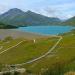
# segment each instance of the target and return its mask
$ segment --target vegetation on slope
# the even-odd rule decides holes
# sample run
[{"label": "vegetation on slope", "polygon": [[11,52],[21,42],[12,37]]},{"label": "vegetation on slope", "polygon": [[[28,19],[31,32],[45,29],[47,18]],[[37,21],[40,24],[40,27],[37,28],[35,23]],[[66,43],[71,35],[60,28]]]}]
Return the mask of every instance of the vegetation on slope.
[{"label": "vegetation on slope", "polygon": [[36,25],[34,26],[39,25],[45,25],[52,24],[60,22],[60,19],[51,17],[49,17],[35,13],[36,12],[29,11],[25,12],[19,9],[15,8],[13,9],[11,9],[0,16],[0,22],[2,22],[10,25],[10,24],[18,26],[25,26]]},{"label": "vegetation on slope", "polygon": [[[68,72],[75,71],[75,30],[73,30],[70,32],[62,35],[63,39],[62,40],[59,44],[54,50],[54,51],[44,58],[41,58],[43,59],[37,61],[30,64],[23,65],[22,68],[23,66],[26,70],[26,75],[28,74],[29,75],[29,74],[40,75],[38,74],[45,75],[64,75]],[[0,50],[1,51],[2,51],[10,47],[12,46],[10,45],[14,45],[19,42],[23,40],[25,40],[25,41],[16,47],[13,48],[6,52],[1,55],[0,56],[0,63],[6,64],[6,63],[10,64],[15,63],[20,63],[28,61],[37,57],[47,52],[56,42],[58,38],[46,38],[36,39],[36,43],[35,44],[33,40],[26,40],[22,38],[18,39],[12,39],[8,37],[9,38],[6,38],[7,41],[11,41],[9,43],[4,40],[5,41],[0,41],[0,46],[4,46],[3,49]]]},{"label": "vegetation on slope", "polygon": [[35,44],[33,40],[31,40],[17,39],[9,41],[7,44],[3,41],[4,42],[0,42],[1,43],[0,46],[4,46],[3,47],[0,51],[0,52],[5,50],[6,49],[11,47],[11,44],[13,46],[18,42],[20,41],[18,40],[25,40],[23,42],[16,47],[13,48],[2,54],[0,54],[0,63],[7,64],[16,64],[23,63],[36,58],[44,54],[54,45],[57,40],[56,38],[42,38],[40,39],[36,39],[36,40]]},{"label": "vegetation on slope", "polygon": [[62,23],[62,24],[66,25],[70,25],[75,26],[75,17],[73,17],[69,19]]},{"label": "vegetation on slope", "polygon": [[52,53],[52,54],[49,55],[41,60],[38,61],[28,65],[25,65],[25,67],[32,73],[30,74],[35,74],[35,75],[39,74],[46,75],[63,75],[67,72],[71,71],[75,71],[75,32],[73,29],[73,32],[71,32],[68,34],[62,36],[63,38],[63,39],[60,43]]},{"label": "vegetation on slope", "polygon": [[0,29],[10,29],[17,28],[17,26],[10,25],[6,24],[0,22]]}]

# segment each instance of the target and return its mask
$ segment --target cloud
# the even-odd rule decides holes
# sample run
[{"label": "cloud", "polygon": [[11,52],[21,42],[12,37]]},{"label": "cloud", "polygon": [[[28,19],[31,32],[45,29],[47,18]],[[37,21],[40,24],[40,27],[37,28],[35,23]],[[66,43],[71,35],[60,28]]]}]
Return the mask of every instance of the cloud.
[{"label": "cloud", "polygon": [[58,17],[62,19],[65,19],[75,16],[75,2],[67,2],[69,3],[65,3],[59,4],[49,5],[45,7],[43,7],[42,12],[40,10],[40,13],[42,13],[47,16],[54,17]]},{"label": "cloud", "polygon": [[54,0],[56,1],[52,0],[1,0],[0,3],[0,14],[2,11],[2,13],[12,8],[19,8],[25,11],[27,10],[31,10],[38,13],[48,16],[53,17],[58,17],[64,19],[68,18],[75,15],[75,0]]},{"label": "cloud", "polygon": [[9,9],[5,7],[7,7],[8,6],[4,4],[0,4],[0,14],[5,12]]}]

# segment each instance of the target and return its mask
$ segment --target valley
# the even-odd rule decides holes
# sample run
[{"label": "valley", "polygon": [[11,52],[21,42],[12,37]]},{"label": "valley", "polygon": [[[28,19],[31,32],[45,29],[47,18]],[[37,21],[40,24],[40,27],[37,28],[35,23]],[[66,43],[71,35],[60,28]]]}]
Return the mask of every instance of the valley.
[{"label": "valley", "polygon": [[[12,8],[1,14],[0,15],[0,75],[75,75],[75,18],[74,13],[72,16],[71,14],[69,19],[69,17],[69,15],[65,16],[62,14],[56,15],[57,11],[55,10],[51,10],[50,8],[50,11],[45,9],[47,11],[41,10],[39,11],[44,11],[43,14],[36,12],[35,12],[31,10],[23,11],[22,9],[16,8]],[[65,19],[64,21],[63,18],[65,18]],[[61,13],[60,10],[59,13]],[[53,15],[53,16],[51,15],[52,13]],[[66,17],[67,17],[68,17],[67,20]],[[48,15],[50,16],[45,16]],[[44,15],[45,14],[47,15]]]}]

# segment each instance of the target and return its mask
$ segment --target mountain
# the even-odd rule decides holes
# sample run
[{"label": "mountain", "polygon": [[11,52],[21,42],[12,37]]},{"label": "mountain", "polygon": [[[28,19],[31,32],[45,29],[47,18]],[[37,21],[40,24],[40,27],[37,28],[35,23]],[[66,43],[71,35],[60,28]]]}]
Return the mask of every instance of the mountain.
[{"label": "mountain", "polygon": [[10,9],[10,10],[1,15],[0,16],[0,22],[7,24],[11,24],[9,25],[13,24],[11,25],[17,25],[18,19],[20,17],[25,14],[24,13],[24,12],[16,8],[12,9]]},{"label": "mountain", "polygon": [[63,23],[63,24],[68,25],[70,25],[75,26],[75,17],[73,17],[69,19],[64,22]]},{"label": "mountain", "polygon": [[36,12],[29,11],[25,12],[17,8],[13,8],[15,9],[10,9],[10,10],[1,15],[0,16],[0,22],[4,22],[3,23],[11,25],[12,24],[13,25],[22,26],[35,25],[45,25],[50,24],[48,25],[52,24],[55,24],[61,21],[60,20],[60,19],[57,18],[47,17],[43,15],[35,13]]}]

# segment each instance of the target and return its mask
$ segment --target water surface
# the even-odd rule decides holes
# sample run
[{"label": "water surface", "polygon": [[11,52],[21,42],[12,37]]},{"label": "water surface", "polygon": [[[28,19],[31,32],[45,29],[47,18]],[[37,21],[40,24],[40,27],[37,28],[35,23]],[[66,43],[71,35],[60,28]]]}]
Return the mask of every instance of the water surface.
[{"label": "water surface", "polygon": [[73,29],[75,28],[71,26],[29,26],[27,27],[19,27],[18,30],[25,32],[29,32],[41,34],[46,35],[58,35],[59,34],[68,32],[72,30]]}]

